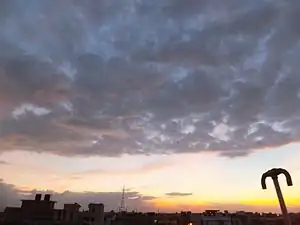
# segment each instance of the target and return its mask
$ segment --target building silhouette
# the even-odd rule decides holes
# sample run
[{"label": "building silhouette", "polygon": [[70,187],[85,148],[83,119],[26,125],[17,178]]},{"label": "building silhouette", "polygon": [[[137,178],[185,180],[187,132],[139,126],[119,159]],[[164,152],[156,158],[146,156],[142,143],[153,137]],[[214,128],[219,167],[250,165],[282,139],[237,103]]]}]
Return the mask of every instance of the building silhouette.
[{"label": "building silhouette", "polygon": [[[238,212],[234,213],[230,213],[226,211],[222,212],[218,210],[207,210],[201,213],[184,212],[176,213],[160,213],[150,212],[146,213],[136,212],[128,212],[124,211],[118,212],[111,211],[104,214],[104,205],[101,203],[92,203],[88,205],[88,210],[84,211],[81,210],[81,205],[77,203],[65,204],[62,209],[55,209],[56,202],[51,200],[51,195],[46,194],[42,200],[42,194],[36,194],[34,199],[30,200],[21,200],[21,207],[7,207],[3,213],[0,212],[0,225],[284,225],[284,221],[282,215],[267,213]],[[292,213],[290,214],[292,225],[300,225],[300,213]]]},{"label": "building silhouette", "polygon": [[21,200],[22,202],[21,207],[7,207],[2,215],[2,225],[47,225],[58,224],[75,225],[79,224],[98,225],[104,225],[104,206],[102,203],[96,204],[89,204],[89,209],[86,211],[80,211],[81,205],[77,203],[69,204],[64,204],[64,209],[54,209],[56,202],[51,200],[51,195],[46,194],[42,200],[42,194],[36,194],[35,199],[31,200]]}]

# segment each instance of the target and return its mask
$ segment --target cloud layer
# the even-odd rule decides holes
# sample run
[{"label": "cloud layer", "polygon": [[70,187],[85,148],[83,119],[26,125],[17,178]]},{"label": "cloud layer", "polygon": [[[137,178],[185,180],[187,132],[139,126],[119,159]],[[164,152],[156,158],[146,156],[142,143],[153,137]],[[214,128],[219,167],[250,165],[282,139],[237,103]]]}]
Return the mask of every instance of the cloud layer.
[{"label": "cloud layer", "polygon": [[[62,193],[58,193],[53,191],[43,191],[29,190],[27,191],[21,190],[12,185],[7,184],[2,180],[0,178],[0,212],[3,211],[6,206],[20,206],[20,199],[34,199],[35,193],[47,194],[51,193],[53,200],[58,202],[56,208],[63,208],[63,204],[68,203],[73,203],[77,202],[84,208],[82,209],[87,209],[89,203],[104,203],[106,211],[117,210],[121,200],[122,192],[76,192],[66,191]],[[132,191],[127,191],[125,196],[126,200],[126,207],[130,210],[151,211],[153,206],[150,201],[156,197],[143,195],[136,191]]]},{"label": "cloud layer", "polygon": [[217,0],[209,1],[189,0],[183,4],[181,0],[151,2],[144,0],[131,0],[124,2],[103,0],[99,1],[66,0],[62,1],[29,1],[10,0],[0,2],[0,147],[0,151],[19,150],[38,151],[70,156],[79,155],[98,155],[117,156],[124,153],[133,154],[158,154],[207,151],[217,151],[222,155],[231,157],[247,155],[252,149],[277,146],[300,140],[300,94],[299,89],[300,85],[298,56],[300,52],[298,18],[300,7],[297,1],[282,1],[230,0],[225,3]]},{"label": "cloud layer", "polygon": [[178,192],[170,192],[165,194],[168,196],[175,197],[189,196],[193,194],[189,192],[190,193]]}]

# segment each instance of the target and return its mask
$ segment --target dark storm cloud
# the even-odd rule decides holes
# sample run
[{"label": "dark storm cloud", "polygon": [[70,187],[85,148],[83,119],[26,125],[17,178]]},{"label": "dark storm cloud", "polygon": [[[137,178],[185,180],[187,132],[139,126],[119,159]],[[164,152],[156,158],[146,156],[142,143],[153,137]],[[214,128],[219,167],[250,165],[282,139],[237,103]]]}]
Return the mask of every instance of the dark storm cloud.
[{"label": "dark storm cloud", "polygon": [[206,151],[216,151],[228,157],[249,155],[251,149],[280,146],[300,139],[300,125],[298,117],[300,110],[300,80],[298,74],[300,68],[298,61],[300,49],[299,41],[300,31],[298,24],[300,7],[298,1],[245,1],[231,0],[225,3],[220,1],[166,1],[162,2],[134,1],[123,2],[102,0],[85,2],[76,0],[56,1],[11,1],[1,1],[0,34],[0,141],[1,151],[19,149],[66,155],[98,155],[117,156],[124,153],[135,154],[161,154]]},{"label": "dark storm cloud", "polygon": [[[57,201],[57,208],[62,208],[64,203],[73,203],[77,202],[85,209],[87,209],[89,203],[104,203],[106,211],[117,210],[122,196],[122,192],[75,192],[67,191],[60,193],[55,192],[50,190],[46,191],[39,191],[33,190],[25,191],[17,188],[13,185],[9,185],[0,179],[0,212],[7,206],[20,206],[20,199],[33,199],[36,193],[47,194],[52,194],[52,200]],[[151,211],[152,209],[151,200],[156,198],[152,196],[147,196],[135,191],[128,191],[125,196],[126,200],[126,206],[128,210]]]},{"label": "dark storm cloud", "polygon": [[192,195],[192,193],[188,193],[176,192],[169,192],[171,193],[166,193],[167,196],[175,197],[188,196]]}]

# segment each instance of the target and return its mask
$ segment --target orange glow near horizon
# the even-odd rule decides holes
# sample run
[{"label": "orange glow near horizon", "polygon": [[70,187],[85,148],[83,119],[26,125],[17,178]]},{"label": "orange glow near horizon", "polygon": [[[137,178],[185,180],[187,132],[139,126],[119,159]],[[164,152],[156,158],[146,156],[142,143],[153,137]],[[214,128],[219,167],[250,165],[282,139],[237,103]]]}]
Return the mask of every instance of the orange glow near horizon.
[{"label": "orange glow near horizon", "polygon": [[[156,199],[146,202],[156,208],[161,208],[167,210],[191,209],[195,210],[209,208],[229,208],[233,210],[240,208],[255,210],[278,210],[278,205],[276,193],[271,179],[267,180],[267,190],[262,190],[260,182],[261,175],[267,170],[274,167],[284,167],[291,173],[294,183],[294,187],[287,187],[284,177],[280,177],[280,181],[287,205],[295,207],[300,206],[300,199],[298,195],[298,188],[300,184],[300,171],[298,165],[300,144],[292,144],[281,148],[264,151],[258,151],[248,156],[232,159],[221,157],[214,153],[204,154],[186,154],[162,156],[133,156],[127,155],[117,158],[92,157],[88,158],[69,158],[51,155],[16,152],[3,154],[2,159],[10,163],[1,166],[2,177],[6,183],[13,184],[19,189],[26,191],[33,190],[50,190],[60,193],[66,191],[79,192],[120,192],[123,184],[131,190],[146,196],[154,196]],[[167,196],[170,192],[182,194],[182,196]],[[259,161],[263,159],[269,159],[273,160]]]}]

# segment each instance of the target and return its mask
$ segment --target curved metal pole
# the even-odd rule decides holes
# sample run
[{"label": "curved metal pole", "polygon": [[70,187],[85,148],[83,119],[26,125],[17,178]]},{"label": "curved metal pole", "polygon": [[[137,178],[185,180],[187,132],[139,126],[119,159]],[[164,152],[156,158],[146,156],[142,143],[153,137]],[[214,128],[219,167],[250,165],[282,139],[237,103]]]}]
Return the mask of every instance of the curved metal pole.
[{"label": "curved metal pole", "polygon": [[290,217],[289,216],[285,202],[283,196],[278,179],[277,175],[276,177],[272,177],[274,184],[278,199],[282,213],[284,220],[286,225],[291,225]]},{"label": "curved metal pole", "polygon": [[266,182],[267,177],[271,177],[273,181],[276,191],[280,206],[284,220],[286,225],[291,225],[291,222],[287,209],[283,196],[278,179],[278,175],[283,174],[285,175],[287,183],[288,186],[292,186],[293,184],[291,176],[287,170],[283,169],[279,168],[281,169],[273,169],[268,171],[262,175],[261,180],[262,189],[267,189]]}]

